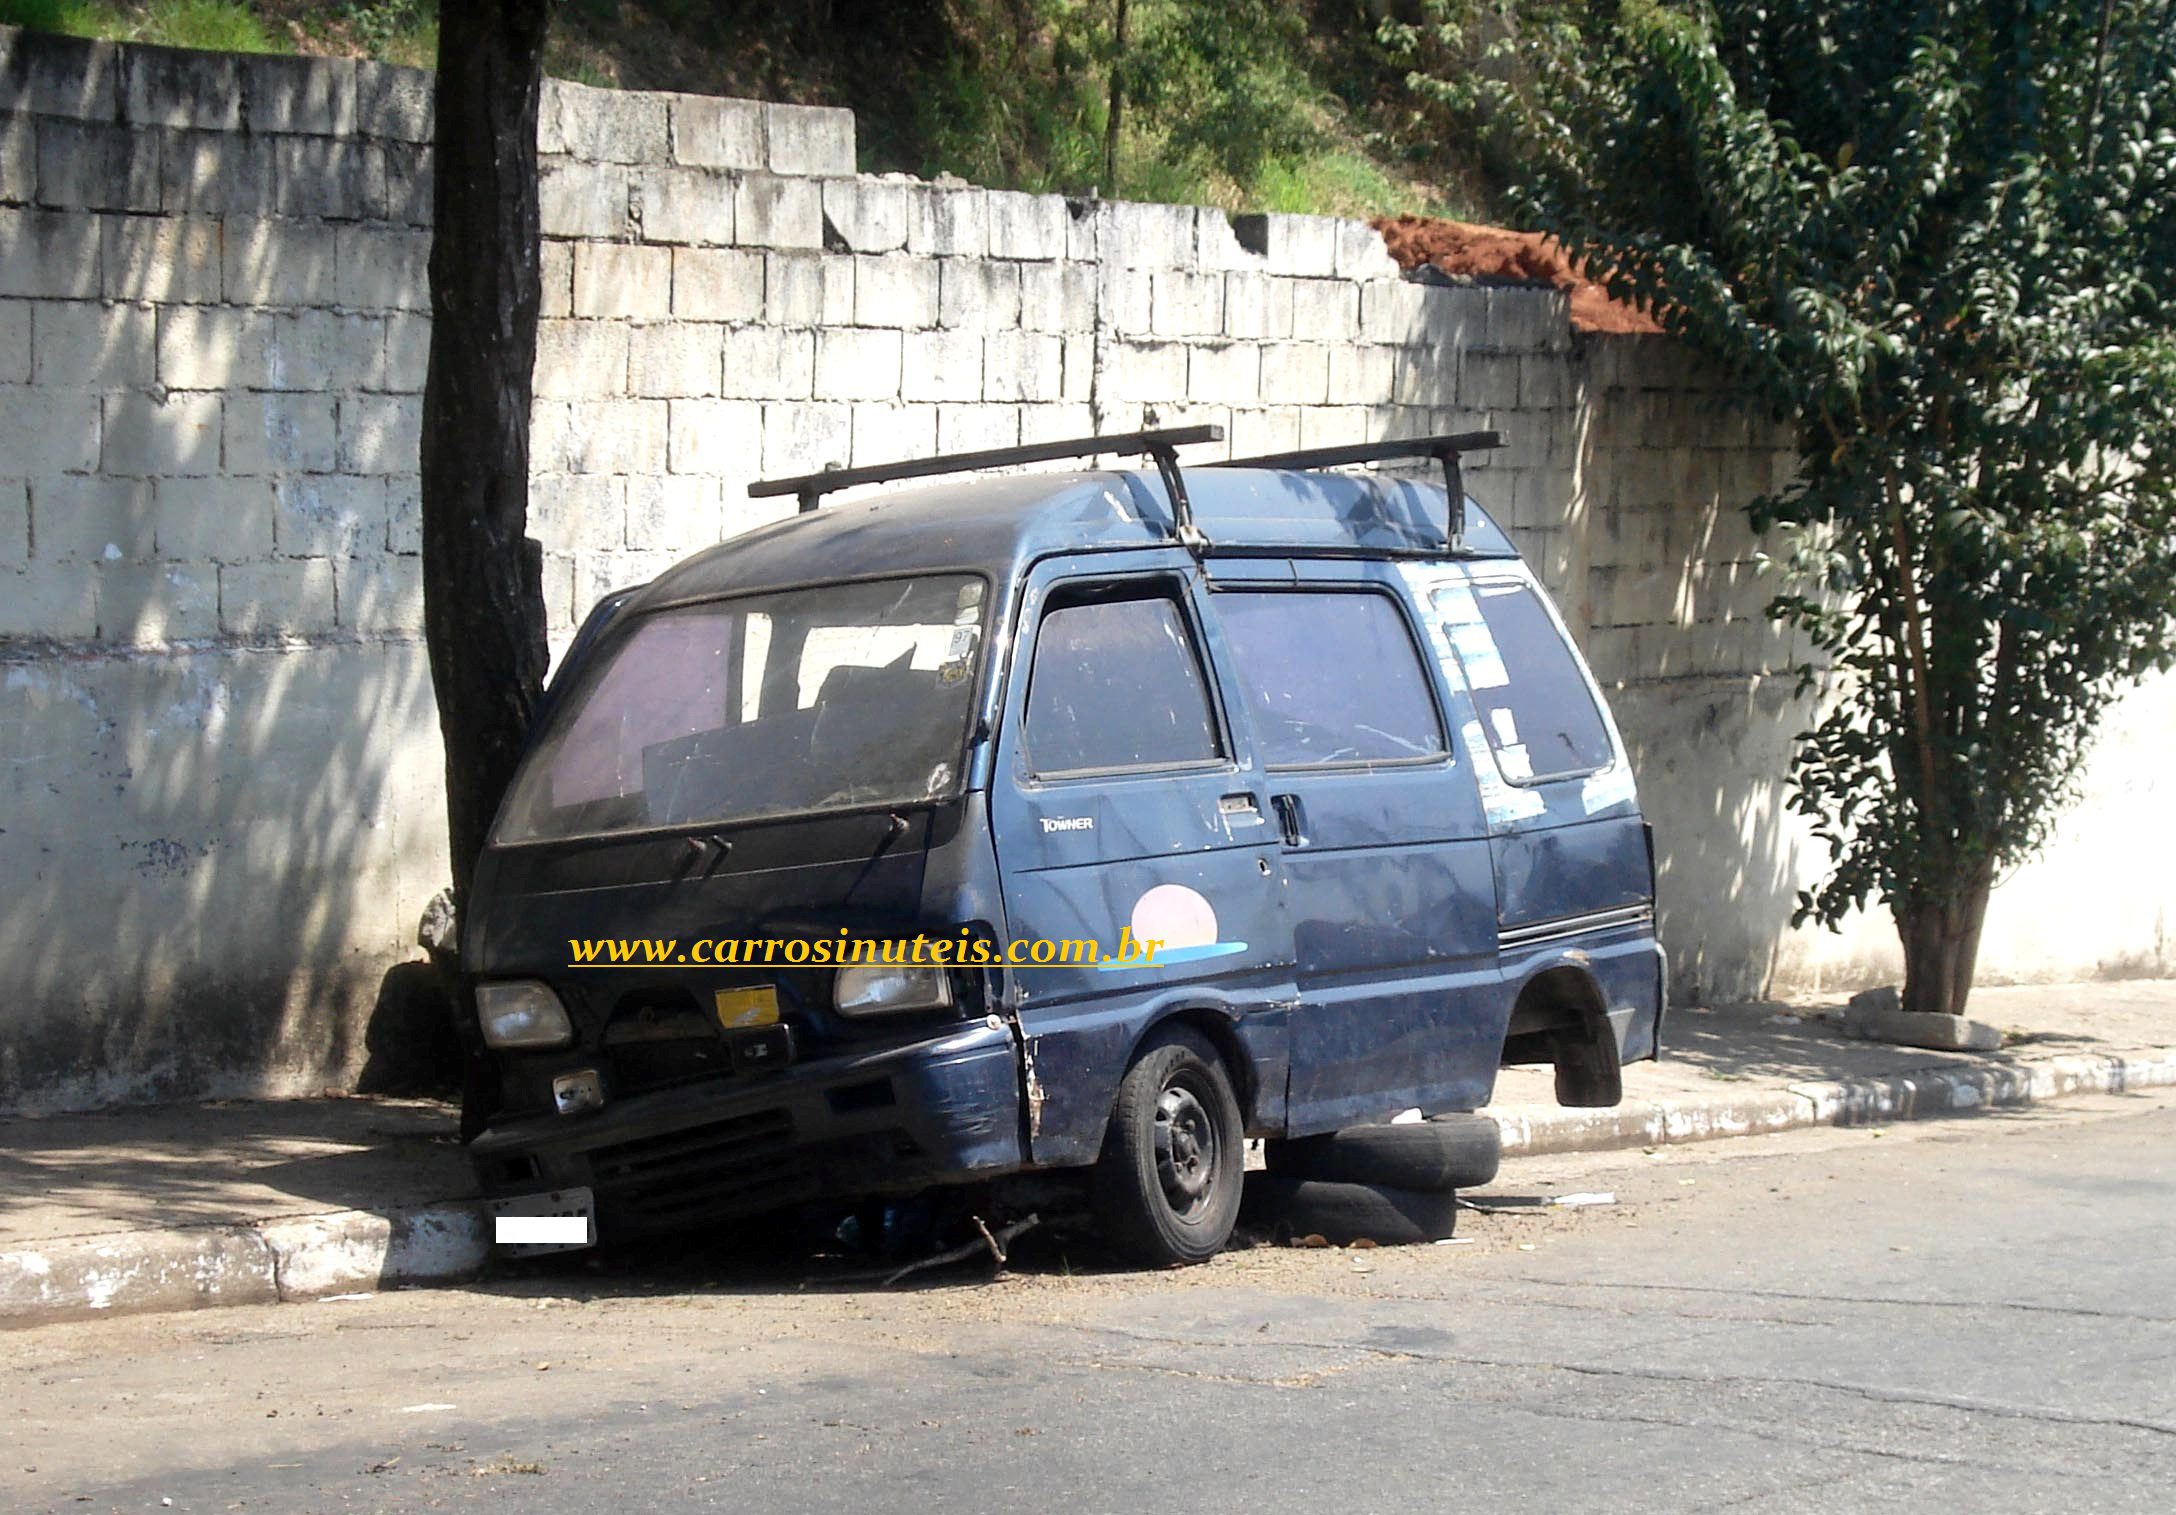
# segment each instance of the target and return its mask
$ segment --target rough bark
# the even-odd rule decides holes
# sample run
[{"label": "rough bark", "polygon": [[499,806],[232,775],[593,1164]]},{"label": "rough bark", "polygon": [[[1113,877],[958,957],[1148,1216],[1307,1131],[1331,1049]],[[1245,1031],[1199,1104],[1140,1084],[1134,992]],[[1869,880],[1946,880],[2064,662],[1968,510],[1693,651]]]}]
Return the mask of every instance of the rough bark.
[{"label": "rough bark", "polygon": [[540,296],[536,131],[550,0],[475,0],[441,7],[433,167],[435,231],[429,266],[433,324],[422,416],[421,489],[425,629],[445,752],[450,856],[456,901],[465,900],[477,855],[521,752],[547,666],[540,555],[526,536],[531,382]]},{"label": "rough bark", "polygon": [[1903,901],[1894,911],[1905,959],[1905,979],[1900,998],[1902,1010],[1963,1015],[1972,986],[1978,950],[1993,883],[1994,864],[1990,858],[1975,867],[1959,886],[1936,897]]}]

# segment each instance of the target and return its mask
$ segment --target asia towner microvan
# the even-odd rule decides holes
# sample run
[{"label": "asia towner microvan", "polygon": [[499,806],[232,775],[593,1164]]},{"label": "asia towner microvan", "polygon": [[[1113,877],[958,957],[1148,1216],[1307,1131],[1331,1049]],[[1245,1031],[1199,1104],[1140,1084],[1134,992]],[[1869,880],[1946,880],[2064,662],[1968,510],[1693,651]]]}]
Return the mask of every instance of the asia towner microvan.
[{"label": "asia towner microvan", "polygon": [[[1561,1102],[1616,1104],[1623,1061],[1655,1056],[1666,987],[1653,921],[1653,849],[1614,722],[1552,604],[1507,537],[1463,492],[1460,456],[1500,441],[1482,432],[1180,468],[1176,448],[1222,436],[1194,426],[766,481],[751,493],[799,495],[800,513],[711,548],[596,607],[569,650],[477,870],[460,946],[495,1087],[472,1157],[500,1214],[589,1218],[585,1238],[695,1225],[804,1205],[1076,1169],[1111,1242],[1151,1263],[1200,1261],[1225,1244],[1238,1211],[1246,1136],[1283,1140],[1486,1104],[1500,1065],[1553,1062]],[[1003,473],[822,504],[846,486],[1094,457],[1146,458],[1138,470]],[[1336,468],[1417,458],[1429,481]]]}]

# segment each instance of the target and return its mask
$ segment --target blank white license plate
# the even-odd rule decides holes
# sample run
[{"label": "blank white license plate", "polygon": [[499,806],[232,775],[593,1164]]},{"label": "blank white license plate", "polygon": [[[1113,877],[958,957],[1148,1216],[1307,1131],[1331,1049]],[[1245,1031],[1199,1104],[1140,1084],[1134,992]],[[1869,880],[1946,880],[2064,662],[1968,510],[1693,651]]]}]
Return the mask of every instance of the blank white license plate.
[{"label": "blank white license plate", "polygon": [[488,1200],[487,1209],[493,1219],[494,1239],[505,1256],[523,1256],[578,1249],[596,1244],[593,1192],[587,1186]]}]

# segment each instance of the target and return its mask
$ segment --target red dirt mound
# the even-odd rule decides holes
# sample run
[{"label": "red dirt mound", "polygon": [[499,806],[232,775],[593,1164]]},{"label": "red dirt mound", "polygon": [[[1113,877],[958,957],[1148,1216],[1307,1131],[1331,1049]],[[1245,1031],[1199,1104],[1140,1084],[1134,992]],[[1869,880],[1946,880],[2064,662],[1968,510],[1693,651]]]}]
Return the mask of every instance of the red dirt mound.
[{"label": "red dirt mound", "polygon": [[1581,276],[1560,245],[1539,234],[1404,214],[1394,218],[1379,218],[1372,223],[1383,235],[1389,251],[1406,271],[1429,264],[1447,273],[1546,285],[1570,292],[1570,321],[1575,330],[1612,333],[1660,333],[1661,325],[1635,307],[1610,299],[1600,286]]}]

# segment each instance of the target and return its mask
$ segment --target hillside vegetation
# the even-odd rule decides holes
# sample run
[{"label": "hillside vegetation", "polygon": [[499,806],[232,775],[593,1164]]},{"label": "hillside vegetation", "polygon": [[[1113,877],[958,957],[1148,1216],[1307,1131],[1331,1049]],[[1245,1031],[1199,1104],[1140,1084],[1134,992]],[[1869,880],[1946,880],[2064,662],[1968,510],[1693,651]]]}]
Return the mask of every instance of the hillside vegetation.
[{"label": "hillside vegetation", "polygon": [[[1361,215],[1432,211],[1471,217],[1489,210],[1477,173],[1419,130],[1400,65],[1376,41],[1386,0],[786,0],[560,0],[549,64],[552,74],[598,86],[684,90],[853,107],[860,118],[862,168],[957,176],[995,186],[1263,209]],[[436,48],[436,0],[0,0],[0,23],[188,47],[349,55],[428,66]],[[1125,82],[1115,149],[1108,132],[1114,69]]]}]

